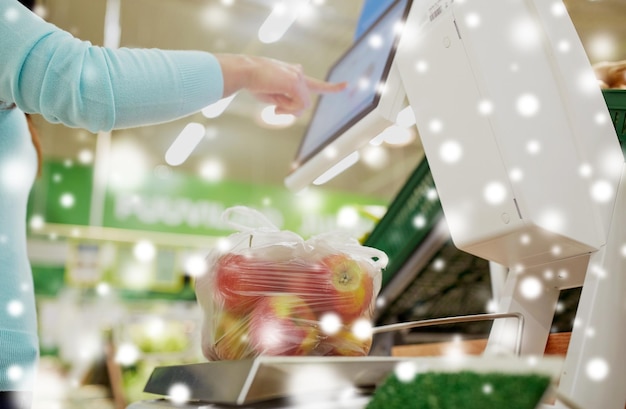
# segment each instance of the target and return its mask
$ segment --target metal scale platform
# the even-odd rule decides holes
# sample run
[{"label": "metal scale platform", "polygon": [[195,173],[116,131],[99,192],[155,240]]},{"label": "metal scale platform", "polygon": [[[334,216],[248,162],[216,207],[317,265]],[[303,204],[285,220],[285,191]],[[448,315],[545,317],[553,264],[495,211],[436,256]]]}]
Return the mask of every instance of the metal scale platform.
[{"label": "metal scale platform", "polygon": [[[260,357],[248,360],[211,362],[194,364],[159,367],[154,370],[143,391],[162,396],[155,399],[131,404],[127,409],[150,409],[167,408],[202,409],[236,407],[262,409],[269,408],[292,409],[360,409],[365,408],[376,386],[392,373],[399,363],[411,362],[418,372],[471,370],[476,372],[533,373],[545,374],[556,380],[561,372],[562,358],[533,359],[516,357],[433,357],[411,358],[370,356],[366,357]],[[169,396],[172,386],[186,385],[189,395],[185,402],[176,401],[174,396]]]}]

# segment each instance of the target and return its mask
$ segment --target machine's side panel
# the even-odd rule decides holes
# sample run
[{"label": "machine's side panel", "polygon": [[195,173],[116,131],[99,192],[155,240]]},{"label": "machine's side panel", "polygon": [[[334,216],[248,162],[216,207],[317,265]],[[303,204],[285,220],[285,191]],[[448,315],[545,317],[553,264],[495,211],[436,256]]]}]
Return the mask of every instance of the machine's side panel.
[{"label": "machine's side panel", "polygon": [[[594,79],[593,72],[575,31],[563,29],[569,19],[562,3],[513,0],[494,2],[486,0],[472,0],[455,5],[454,14],[469,60],[482,91],[493,107],[491,118],[503,159],[507,165],[522,215],[532,224],[596,248],[605,242],[608,217],[613,205],[621,165],[623,161],[601,92]],[[535,4],[551,10],[541,14]],[[597,116],[604,113],[604,120]]]},{"label": "machine's side panel", "polygon": [[[571,90],[563,85],[563,74],[570,79],[591,69],[588,61],[580,58],[580,41],[571,30],[544,31],[553,22],[541,18],[569,18],[542,15],[530,0],[475,0],[460,2],[438,0],[413,6],[397,56],[399,67],[409,102],[414,110],[419,131],[455,244],[460,248],[478,256],[506,265],[534,265],[593,252],[604,245],[608,228],[608,216],[614,204],[621,163],[621,152],[599,88],[590,86],[585,90]],[[569,70],[560,59],[553,37],[558,35],[571,46],[577,65]],[[605,122],[600,116],[606,112]]]},{"label": "machine's side panel", "polygon": [[[583,155],[585,162],[577,174],[583,177],[587,177],[590,182],[590,193],[600,199],[605,198],[600,195],[602,187],[610,187],[616,189],[621,177],[622,164],[624,159],[619,147],[619,141],[604,99],[601,91],[597,86],[597,80],[585,51],[580,42],[576,29],[563,3],[540,0],[526,0],[531,6],[541,22],[551,52],[550,61],[560,74],[555,80],[557,86],[570,115],[568,119],[572,124],[572,131],[576,134],[577,148]],[[595,205],[599,215],[598,225],[603,227],[605,236],[609,229],[615,200],[596,200]]]},{"label": "machine's side panel", "polygon": [[398,52],[397,60],[409,101],[414,111],[418,128],[450,229],[455,244],[461,248],[477,240],[486,240],[494,236],[504,235],[523,225],[514,202],[514,196],[488,119],[479,113],[479,104],[482,98],[456,28],[453,14],[449,11],[435,12],[434,21],[419,25],[418,22],[428,19],[429,10],[414,3]]}]

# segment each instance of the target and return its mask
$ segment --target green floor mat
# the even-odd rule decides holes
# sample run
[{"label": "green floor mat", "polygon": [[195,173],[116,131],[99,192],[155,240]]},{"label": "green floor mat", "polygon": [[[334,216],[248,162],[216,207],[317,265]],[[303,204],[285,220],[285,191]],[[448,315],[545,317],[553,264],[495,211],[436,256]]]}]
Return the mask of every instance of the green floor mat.
[{"label": "green floor mat", "polygon": [[433,372],[419,373],[410,381],[406,382],[399,380],[395,374],[391,375],[378,387],[366,409],[533,409],[537,407],[550,384],[550,378],[544,375],[528,374],[479,373],[464,371],[453,373],[441,373]]}]

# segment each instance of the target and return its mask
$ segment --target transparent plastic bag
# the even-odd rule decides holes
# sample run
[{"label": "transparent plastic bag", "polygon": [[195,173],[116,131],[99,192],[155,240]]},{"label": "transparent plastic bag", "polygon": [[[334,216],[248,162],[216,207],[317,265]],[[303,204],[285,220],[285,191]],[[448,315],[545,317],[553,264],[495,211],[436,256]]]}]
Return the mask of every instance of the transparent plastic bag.
[{"label": "transparent plastic bag", "polygon": [[[213,249],[207,258],[207,272],[196,279],[195,292],[203,313],[202,352],[208,360],[229,360],[250,358],[262,355],[283,356],[287,355],[362,356],[367,355],[371,346],[371,321],[376,297],[381,288],[382,272],[388,260],[384,252],[370,247],[362,246],[357,240],[336,232],[316,236],[305,240],[296,233],[278,230],[262,213],[249,208],[238,206],[226,210],[223,215],[224,221],[239,231],[228,237],[228,249]],[[237,217],[245,222],[236,222]]]}]

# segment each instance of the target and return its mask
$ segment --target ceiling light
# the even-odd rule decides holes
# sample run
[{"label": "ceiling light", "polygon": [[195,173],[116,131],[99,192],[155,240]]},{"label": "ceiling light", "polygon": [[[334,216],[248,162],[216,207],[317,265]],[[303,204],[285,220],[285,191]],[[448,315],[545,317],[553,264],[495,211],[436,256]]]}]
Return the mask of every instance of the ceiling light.
[{"label": "ceiling light", "polygon": [[403,109],[397,114],[396,119],[396,125],[407,128],[412,126],[416,124],[414,113],[410,105]]},{"label": "ceiling light", "polygon": [[286,127],[292,125],[296,119],[294,115],[288,114],[276,114],[275,111],[276,105],[271,105],[264,108],[261,113],[261,119],[267,124],[273,126]]},{"label": "ceiling light", "polygon": [[385,129],[375,136],[375,137],[370,140],[369,144],[373,146],[377,146],[381,145],[384,141],[385,137],[385,132],[386,132],[388,128],[385,128]]},{"label": "ceiling light", "polygon": [[416,137],[414,128],[410,127],[405,127],[394,124],[396,125],[391,125],[386,128],[369,142],[370,145],[375,146],[379,146],[384,142],[390,145],[399,146],[403,146],[408,144],[412,142]]},{"label": "ceiling light", "polygon": [[387,150],[381,146],[376,146],[368,145],[363,148],[362,153],[362,159],[365,164],[374,169],[381,169],[388,165],[389,160],[389,156]]},{"label": "ceiling light", "polygon": [[384,130],[384,142],[390,145],[401,146],[407,145],[413,141],[415,137],[414,133],[412,132],[412,128],[406,128],[395,125],[393,125]]},{"label": "ceiling light", "polygon": [[343,159],[335,165],[321,175],[316,179],[313,182],[314,185],[321,185],[326,183],[355,164],[359,161],[360,156],[358,152],[355,151]]},{"label": "ceiling light", "polygon": [[213,181],[213,182],[222,180],[224,172],[224,167],[221,161],[216,159],[208,159],[200,165],[200,169],[199,172],[202,178],[208,181]]},{"label": "ceiling light", "polygon": [[192,122],[187,124],[168,149],[165,155],[165,159],[168,164],[172,166],[176,166],[182,164],[188,157],[205,135],[205,127],[201,124]]},{"label": "ceiling light", "polygon": [[202,109],[202,114],[207,118],[215,118],[221,115],[233,100],[236,94],[231,94],[233,95],[221,99],[214,103]]},{"label": "ceiling light", "polygon": [[291,0],[289,1],[281,1],[276,4],[270,14],[258,30],[258,39],[264,43],[272,43],[278,41],[295,21],[308,3],[309,0]]}]

